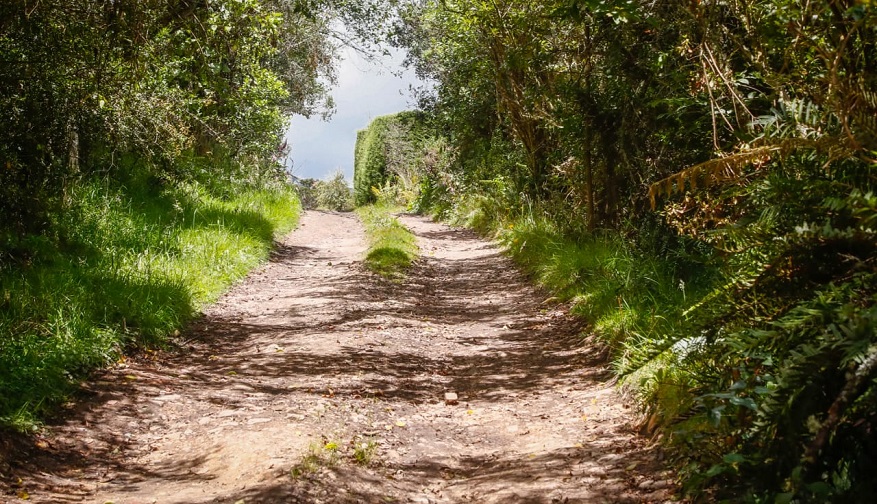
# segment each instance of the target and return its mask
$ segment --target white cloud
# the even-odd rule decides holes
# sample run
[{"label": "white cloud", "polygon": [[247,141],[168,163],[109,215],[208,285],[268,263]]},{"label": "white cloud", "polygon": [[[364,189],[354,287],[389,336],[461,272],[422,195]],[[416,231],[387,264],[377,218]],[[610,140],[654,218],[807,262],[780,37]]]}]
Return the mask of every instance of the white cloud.
[{"label": "white cloud", "polygon": [[292,170],[296,176],[304,178],[325,178],[339,168],[343,170],[348,179],[352,179],[354,150],[357,130],[364,128],[375,117],[411,108],[409,86],[421,84],[411,72],[405,72],[400,78],[392,74],[402,70],[401,65],[404,55],[399,52],[395,52],[379,64],[370,63],[351,50],[347,50],[338,68],[338,84],[332,93],[336,104],[336,112],[328,122],[315,118],[293,117],[287,136],[291,146]]}]

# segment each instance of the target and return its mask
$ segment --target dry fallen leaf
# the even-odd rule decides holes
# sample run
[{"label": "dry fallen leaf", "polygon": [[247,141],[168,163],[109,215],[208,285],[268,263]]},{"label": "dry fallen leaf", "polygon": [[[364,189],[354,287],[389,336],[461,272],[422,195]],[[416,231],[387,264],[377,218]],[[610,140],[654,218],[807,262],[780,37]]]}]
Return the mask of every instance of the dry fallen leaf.
[{"label": "dry fallen leaf", "polygon": [[402,420],[397,420],[395,423],[396,426],[400,427],[404,427],[408,424]]}]

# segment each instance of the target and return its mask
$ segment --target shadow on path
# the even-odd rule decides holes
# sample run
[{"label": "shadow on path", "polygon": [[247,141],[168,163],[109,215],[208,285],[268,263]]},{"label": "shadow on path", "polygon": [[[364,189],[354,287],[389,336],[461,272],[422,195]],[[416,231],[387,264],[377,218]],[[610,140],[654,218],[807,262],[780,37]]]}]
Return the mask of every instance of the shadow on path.
[{"label": "shadow on path", "polygon": [[[252,415],[264,415],[266,424],[279,430],[294,422],[305,434],[339,429],[370,430],[374,425],[353,423],[340,411],[361,411],[372,420],[397,415],[421,415],[423,428],[385,435],[388,446],[411,451],[409,456],[386,456],[376,469],[345,463],[328,469],[332,481],[294,480],[287,473],[296,460],[285,460],[273,479],[256,481],[196,500],[191,495],[172,502],[406,502],[406,496],[434,488],[421,502],[642,502],[667,497],[631,488],[660,469],[652,454],[618,417],[590,435],[570,419],[611,392],[604,348],[582,346],[583,325],[555,306],[547,306],[503,256],[469,232],[432,225],[417,234],[436,255],[418,260],[405,283],[397,284],[377,278],[322,244],[280,243],[269,264],[181,336],[182,346],[168,351],[146,353],[84,385],[75,406],[51,423],[44,437],[3,436],[0,447],[8,459],[0,468],[9,495],[26,488],[37,502],[80,502],[109,487],[114,494],[147,493],[152,487],[186,485],[217,491],[209,461],[225,455],[208,441],[217,429],[233,436],[236,428],[256,430]],[[527,436],[505,432],[515,422],[551,438],[529,454],[502,443],[525,443]],[[443,404],[448,390],[458,394],[461,405],[455,409]],[[330,403],[330,413],[314,417],[314,404]],[[174,455],[163,459],[156,455],[171,446]],[[187,442],[191,457],[178,458]],[[284,439],[263,439],[262,444],[283,443]],[[469,420],[486,411],[480,424]]]}]

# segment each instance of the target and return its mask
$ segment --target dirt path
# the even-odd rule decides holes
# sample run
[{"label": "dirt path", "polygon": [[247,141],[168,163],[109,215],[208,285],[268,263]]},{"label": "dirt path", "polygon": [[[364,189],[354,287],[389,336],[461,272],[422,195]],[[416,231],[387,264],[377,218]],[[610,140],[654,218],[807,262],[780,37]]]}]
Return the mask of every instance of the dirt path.
[{"label": "dirt path", "polygon": [[106,373],[87,386],[88,395],[62,423],[50,427],[44,436],[16,449],[21,457],[6,469],[7,491],[0,500],[20,501],[13,493],[27,492],[31,502],[158,503],[484,503],[663,502],[671,498],[668,477],[629,426],[633,414],[609,383],[603,357],[580,343],[581,326],[541,297],[493,246],[470,233],[410,216],[402,219],[419,237],[423,257],[403,284],[389,283],[365,271],[360,264],[364,247],[361,226],[353,215],[309,212],[268,264],[213,305],[190,333],[182,351],[143,356]]}]

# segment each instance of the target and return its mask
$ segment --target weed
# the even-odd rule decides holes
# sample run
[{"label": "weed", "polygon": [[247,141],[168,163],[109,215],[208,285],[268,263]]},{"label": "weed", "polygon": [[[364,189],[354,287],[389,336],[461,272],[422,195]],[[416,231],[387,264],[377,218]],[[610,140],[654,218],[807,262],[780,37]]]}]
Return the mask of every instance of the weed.
[{"label": "weed", "polygon": [[353,452],[352,456],[354,461],[358,464],[364,466],[370,465],[377,451],[378,446],[375,440],[370,438],[352,442],[353,448]]},{"label": "weed", "polygon": [[337,441],[325,440],[319,442],[312,442],[300,462],[291,469],[291,475],[295,480],[306,475],[315,473],[324,467],[330,467],[336,465],[340,456],[340,445]]}]

